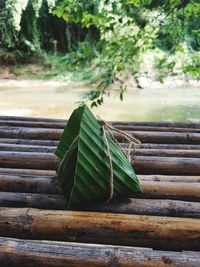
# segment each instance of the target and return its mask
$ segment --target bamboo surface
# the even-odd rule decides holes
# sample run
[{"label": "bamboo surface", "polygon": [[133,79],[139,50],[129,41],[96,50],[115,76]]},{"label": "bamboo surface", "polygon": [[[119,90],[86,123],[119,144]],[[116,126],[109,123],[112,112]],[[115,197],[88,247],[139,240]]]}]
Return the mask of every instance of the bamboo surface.
[{"label": "bamboo surface", "polygon": [[[7,185],[11,184],[12,187],[17,189],[20,190],[18,184],[21,186],[20,182],[26,181],[26,183],[29,183],[34,182],[40,179],[42,179],[46,184],[47,179],[44,178],[50,178],[48,179],[57,182],[57,176],[55,171],[38,170],[34,170],[28,169],[27,170],[21,169],[16,169],[0,168],[0,173],[1,189],[2,189],[4,184]],[[200,176],[186,176],[166,175],[137,175],[140,182],[150,181],[159,183],[160,182],[172,182],[174,183],[179,182],[194,183],[200,183]]]},{"label": "bamboo surface", "polygon": [[[130,198],[113,200],[109,203],[95,203],[91,206],[78,211],[69,211],[65,200],[61,193],[56,174],[58,160],[53,154],[56,147],[66,121],[51,119],[0,116],[0,123],[0,266],[87,266],[163,266],[200,266],[200,231],[200,123],[176,123],[163,122],[157,123],[135,122],[131,123],[117,122],[112,122],[113,126],[135,136],[141,140],[143,144],[134,152],[132,163],[141,183],[143,193],[134,195]],[[120,144],[127,152],[127,146],[124,139],[114,133]]]},{"label": "bamboo surface", "polygon": [[[142,148],[140,149],[136,148],[135,150],[131,152],[132,155],[145,156],[149,156],[170,157],[179,157],[196,158],[200,158],[200,150],[178,149],[156,149]],[[6,151],[25,152],[29,152],[54,153],[56,148],[56,146],[43,146],[31,145],[11,144],[4,144],[0,143],[0,151]],[[125,152],[128,153],[128,149],[124,149]]]},{"label": "bamboo surface", "polygon": [[165,267],[180,266],[178,267],[198,266],[200,259],[200,252],[183,252],[157,251],[147,248],[142,248],[106,245],[88,244],[69,242],[44,241],[32,240],[26,240],[6,238],[0,238],[0,261],[5,262],[1,267],[7,266],[11,267],[16,266],[23,266],[27,267],[32,266],[53,267],[80,267],[78,266],[86,267],[90,266],[95,267],[108,267],[112,266],[127,267]]},{"label": "bamboo surface", "polygon": [[[12,145],[10,144],[18,145],[37,146],[47,146],[54,147],[58,145],[58,141],[44,140],[24,139],[20,139],[4,138],[0,138],[0,144],[4,145],[5,144]],[[142,145],[141,143],[140,149],[162,149],[169,150],[173,149],[178,150],[200,150],[200,145],[194,144],[196,145],[182,144],[159,144],[147,143],[143,143]],[[120,146],[123,148],[127,148],[128,144],[126,143],[120,143]]]},{"label": "bamboo surface", "polygon": [[[199,175],[200,171],[200,158],[173,157],[144,156],[140,156],[134,155],[132,162],[133,167],[138,174],[160,174],[193,175]],[[0,167],[9,168],[16,168],[37,169],[56,170],[58,166],[58,160],[53,153],[26,152],[6,151],[0,151]]]},{"label": "bamboo surface", "polygon": [[13,138],[0,138],[0,143],[3,144],[10,144],[25,145],[29,145],[46,146],[57,146],[59,142],[60,141],[44,140],[39,140],[29,139]]},{"label": "bamboo surface", "polygon": [[[137,138],[143,143],[170,143],[174,144],[178,143],[187,144],[199,144],[200,140],[200,133],[192,132],[184,133],[177,132],[143,131],[128,131],[129,135],[133,135]],[[17,139],[15,138],[28,139],[35,139],[44,140],[46,139],[55,141],[60,139],[62,131],[62,129],[37,128],[27,127],[18,127],[0,126],[0,134],[1,138],[12,138]],[[119,141],[124,141],[124,139],[120,133],[113,132],[114,137]]]},{"label": "bamboo surface", "polygon": [[[112,123],[114,125],[136,125],[140,126],[141,125],[152,126],[161,127],[159,126],[166,127],[181,127],[186,128],[184,127],[191,128],[199,128],[200,130],[200,123],[186,122],[129,122],[116,121],[112,122],[109,123]],[[67,120],[59,119],[41,118],[26,117],[16,116],[2,116],[1,115],[0,120],[7,121],[11,121],[9,120],[16,121],[22,121],[38,122],[57,123],[62,123],[66,124]]]},{"label": "bamboo surface", "polygon": [[40,176],[56,176],[56,171],[48,170],[40,170],[36,169],[38,170],[32,169],[26,169],[22,168],[24,169],[7,168],[1,168],[0,166],[0,173],[4,175],[4,174],[8,174],[8,175],[12,174],[14,175],[18,175],[18,174],[25,177],[28,176],[35,176],[33,175]]},{"label": "bamboo surface", "polygon": [[[80,208],[80,210],[85,211],[107,212],[112,213],[132,214],[147,215],[161,216],[178,217],[200,218],[200,202],[192,202],[176,200],[162,199],[149,199],[129,198],[126,199],[116,200],[111,201],[109,205],[105,203],[94,204],[91,206],[84,208]],[[0,207],[27,207],[43,209],[68,210],[64,197],[61,195],[51,194],[29,193],[1,192],[0,199]]]},{"label": "bamboo surface", "polygon": [[[135,194],[131,197],[148,198],[153,198],[166,199],[168,198],[180,200],[195,201],[200,201],[200,187],[199,176],[198,180],[191,183],[186,181],[187,182],[170,182],[162,181],[162,182],[147,180],[140,179],[141,186],[143,192],[139,194]],[[60,188],[57,181],[56,177],[49,177],[31,176],[27,177],[17,176],[10,176],[0,175],[0,187],[2,192],[10,191],[11,192],[22,192],[52,194],[60,194]]]},{"label": "bamboo surface", "polygon": [[200,228],[199,219],[184,218],[157,216],[138,215],[88,212],[75,211],[46,210],[27,208],[6,208],[4,207],[0,209],[0,231],[1,235],[7,237],[28,238],[41,239],[63,241],[90,242],[98,243],[120,245],[142,246],[165,249],[170,248],[171,249],[194,250],[198,250],[200,246]]},{"label": "bamboo surface", "polygon": [[[177,124],[175,128],[171,125],[159,124],[161,125],[147,124],[146,123],[142,124],[136,123],[133,125],[126,124],[122,125],[119,122],[118,124],[113,122],[111,122],[109,123],[121,130],[129,131],[133,130],[142,131],[150,131],[171,132],[193,132],[200,133],[200,126],[197,128],[186,127],[182,127]],[[27,121],[29,120],[24,121],[19,119],[20,120],[4,120],[0,119],[0,126],[21,127],[42,128],[44,128],[63,129],[66,123],[64,122],[56,122],[32,121]]]},{"label": "bamboo surface", "polygon": [[[53,147],[57,146],[59,141],[47,140],[40,140],[30,139],[26,139],[16,138],[18,139],[12,138],[1,138],[0,136],[0,144],[4,145],[5,144],[11,145],[12,144],[20,145],[35,146],[48,146]],[[200,150],[200,145],[196,144],[195,145],[189,144],[162,144],[146,143],[142,143],[140,147],[140,149],[165,149],[187,150]],[[127,143],[121,143],[120,141],[120,146],[126,148],[128,147]]]}]

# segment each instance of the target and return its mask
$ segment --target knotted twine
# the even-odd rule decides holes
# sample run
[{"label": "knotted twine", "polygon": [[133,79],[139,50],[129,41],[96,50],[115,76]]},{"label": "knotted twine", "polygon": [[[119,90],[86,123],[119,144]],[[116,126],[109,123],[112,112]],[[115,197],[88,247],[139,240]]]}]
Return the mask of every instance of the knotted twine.
[{"label": "knotted twine", "polygon": [[113,177],[113,167],[111,154],[109,145],[108,140],[106,135],[106,131],[107,131],[118,145],[122,151],[125,155],[127,157],[126,153],[125,152],[116,139],[113,135],[111,131],[111,130],[121,134],[119,135],[123,136],[129,143],[128,152],[128,160],[131,164],[131,149],[133,145],[133,155],[135,152],[136,147],[140,147],[141,143],[140,140],[131,135],[127,134],[127,133],[116,128],[108,124],[106,121],[102,120],[98,120],[100,123],[102,127],[103,135],[105,140],[107,151],[108,156],[109,160],[110,172],[110,176],[109,193],[107,201],[110,202],[113,197],[114,186],[113,183],[114,182]]}]

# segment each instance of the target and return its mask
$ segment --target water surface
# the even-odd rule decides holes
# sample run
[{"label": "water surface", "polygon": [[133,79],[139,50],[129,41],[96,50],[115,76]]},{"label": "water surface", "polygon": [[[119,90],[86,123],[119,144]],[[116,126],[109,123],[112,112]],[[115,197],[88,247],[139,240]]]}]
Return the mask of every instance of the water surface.
[{"label": "water surface", "polygon": [[[104,119],[109,120],[121,120],[144,121],[191,121],[200,122],[200,88],[187,88],[165,89],[130,89],[124,96],[124,101],[120,101],[116,92],[113,92],[111,97],[105,97],[105,103],[102,107],[93,109],[94,112]],[[36,117],[59,118],[68,118],[72,111],[77,106],[77,102],[81,100],[84,94],[89,88],[85,86],[62,85],[54,84],[50,86],[42,82],[38,84],[35,84],[30,82],[20,86],[13,85],[4,87],[1,82],[0,91],[0,115],[8,115]]]}]

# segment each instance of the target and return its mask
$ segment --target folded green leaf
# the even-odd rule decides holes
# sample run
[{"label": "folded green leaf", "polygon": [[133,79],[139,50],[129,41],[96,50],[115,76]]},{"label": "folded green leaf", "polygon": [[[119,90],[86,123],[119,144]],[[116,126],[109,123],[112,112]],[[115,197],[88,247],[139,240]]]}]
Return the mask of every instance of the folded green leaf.
[{"label": "folded green leaf", "polygon": [[[74,208],[91,204],[95,202],[107,201],[109,195],[110,175],[110,166],[107,148],[101,125],[85,104],[74,111],[69,120],[65,128],[59,144],[55,153],[60,159],[60,164],[58,174],[58,178],[69,207]],[[108,133],[107,138],[111,155],[113,168],[113,175],[114,197],[127,197],[136,192],[142,192],[136,175],[130,163],[122,151]]]}]

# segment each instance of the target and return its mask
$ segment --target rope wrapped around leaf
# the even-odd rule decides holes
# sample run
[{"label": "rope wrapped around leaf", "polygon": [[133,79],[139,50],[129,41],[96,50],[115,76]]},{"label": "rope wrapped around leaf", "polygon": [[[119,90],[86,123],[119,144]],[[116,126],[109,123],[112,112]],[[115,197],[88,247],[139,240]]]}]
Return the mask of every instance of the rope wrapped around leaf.
[{"label": "rope wrapped around leaf", "polygon": [[[129,156],[128,157],[128,160],[131,164],[131,149],[133,146],[133,150],[134,154],[135,152],[136,147],[140,147],[141,143],[140,140],[130,135],[125,132],[118,129],[112,126],[105,121],[103,120],[97,120],[101,123],[104,137],[105,139],[108,155],[110,166],[110,187],[108,201],[109,203],[113,197],[113,170],[111,154],[107,138],[106,131],[110,134],[113,139],[116,142],[123,152],[125,156]],[[119,133],[127,140],[129,144],[128,151],[128,155],[126,155],[125,151],[123,149],[120,145],[117,140],[112,133],[111,130]]]},{"label": "rope wrapped around leaf", "polygon": [[[55,153],[60,160],[58,172],[58,179],[69,208],[77,208],[99,202],[109,201],[113,198],[122,197],[128,197],[136,193],[141,192],[141,188],[137,177],[131,165],[131,147],[136,147],[140,145],[140,141],[134,137],[115,128],[104,121],[95,119],[95,117],[86,105],[82,105],[73,112],[65,128]],[[117,141],[114,137],[111,131],[115,131],[121,134],[129,143],[128,158],[123,150],[119,145]]]}]

